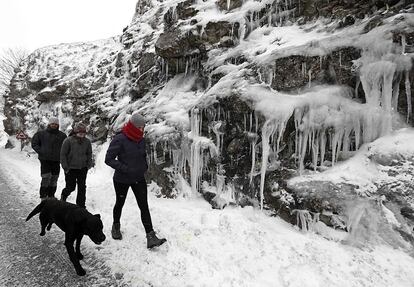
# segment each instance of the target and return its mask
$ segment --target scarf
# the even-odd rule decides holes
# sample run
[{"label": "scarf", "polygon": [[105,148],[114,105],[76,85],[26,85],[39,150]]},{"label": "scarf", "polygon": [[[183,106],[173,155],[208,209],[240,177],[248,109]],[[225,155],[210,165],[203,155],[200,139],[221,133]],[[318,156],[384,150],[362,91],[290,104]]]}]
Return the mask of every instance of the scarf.
[{"label": "scarf", "polygon": [[143,137],[143,131],[135,127],[131,122],[132,121],[128,121],[128,123],[122,128],[122,132],[130,139],[136,142],[139,142]]}]

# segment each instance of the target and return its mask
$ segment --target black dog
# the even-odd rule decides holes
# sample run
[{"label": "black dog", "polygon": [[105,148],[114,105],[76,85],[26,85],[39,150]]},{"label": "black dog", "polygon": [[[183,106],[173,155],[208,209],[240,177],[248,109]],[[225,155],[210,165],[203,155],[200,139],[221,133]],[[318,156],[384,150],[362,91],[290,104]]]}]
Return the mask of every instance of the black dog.
[{"label": "black dog", "polygon": [[[80,246],[83,235],[88,235],[93,242],[99,245],[105,240],[105,236],[102,231],[103,225],[99,214],[93,215],[83,208],[77,206],[77,205],[53,199],[48,199],[43,201],[30,213],[26,219],[27,221],[36,214],[40,213],[39,217],[41,225],[41,236],[45,236],[45,229],[49,230],[54,222],[61,230],[65,232],[65,245],[70,259],[73,264],[78,275],[82,276],[86,274],[79,261],[83,259],[83,256],[80,251]],[[74,243],[76,239],[76,253],[74,249]]]}]

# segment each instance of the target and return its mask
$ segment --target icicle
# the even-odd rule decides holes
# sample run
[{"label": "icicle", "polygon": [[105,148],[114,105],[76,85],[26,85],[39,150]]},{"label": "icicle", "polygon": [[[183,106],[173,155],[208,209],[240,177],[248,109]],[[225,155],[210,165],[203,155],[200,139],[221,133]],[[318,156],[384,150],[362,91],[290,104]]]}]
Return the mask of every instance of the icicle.
[{"label": "icicle", "polygon": [[168,61],[166,63],[166,71],[165,69],[166,75],[166,80],[168,80],[168,74],[169,70]]},{"label": "icicle", "polygon": [[153,144],[152,142],[152,149],[153,153],[152,151],[153,161],[151,161],[157,165],[159,164],[158,159],[157,152],[157,148],[158,142],[156,141],[155,140]]},{"label": "icicle", "polygon": [[383,81],[382,94],[381,104],[385,111],[384,119],[385,118],[386,119],[383,123],[381,135],[384,135],[392,131],[392,117],[391,113],[392,101],[392,97],[393,93],[392,92],[393,88],[392,84],[395,71],[396,67],[395,63],[391,69],[388,73],[384,73],[383,77]]},{"label": "icicle", "polygon": [[273,70],[271,67],[270,70],[268,74],[268,77],[269,81],[268,79],[269,85],[270,86],[271,86],[273,81]]},{"label": "icicle", "polygon": [[[377,136],[373,130],[379,131],[379,135],[383,135],[391,131],[392,127],[391,119],[392,120],[391,112],[393,92],[392,83],[396,69],[396,64],[388,61],[380,61],[378,62],[372,63],[362,67],[361,72],[361,81],[366,97],[366,102],[369,107],[374,109],[382,107],[385,112],[381,117],[381,125],[378,124],[378,119],[373,118],[374,114],[373,112],[369,112],[366,118],[364,129],[364,143],[367,140],[374,140],[373,135]],[[366,128],[372,129],[372,131],[365,131]],[[366,132],[370,133],[368,137],[366,136]]]},{"label": "icicle", "polygon": [[342,67],[342,53],[343,52],[339,51],[339,66]]},{"label": "icicle", "polygon": [[409,77],[409,71],[406,71],[405,74],[405,85],[407,104],[407,123],[409,123],[411,117],[412,109],[411,92],[411,85]]},{"label": "icicle", "polygon": [[216,137],[216,146],[219,153],[219,155],[222,149],[222,141],[224,134],[221,132],[219,130],[222,125],[222,122],[217,122],[213,125],[212,129]]},{"label": "icicle", "polygon": [[392,96],[390,95],[386,95],[381,93],[384,85],[390,85],[383,80],[392,81],[396,66],[394,63],[383,61],[380,62],[372,63],[362,67],[360,79],[366,96],[366,101],[369,106],[374,107],[378,107],[382,104],[384,105],[388,105],[388,103],[382,103],[381,100],[386,100]]},{"label": "icicle", "polygon": [[191,116],[190,120],[191,124],[191,135],[193,139],[193,143],[191,145],[191,155],[190,159],[191,175],[191,185],[193,193],[197,192],[199,188],[199,179],[201,176],[202,169],[203,163],[202,165],[201,146],[201,142],[196,138],[199,136],[200,128],[199,109],[195,108],[191,110]]},{"label": "icicle", "polygon": [[262,161],[261,172],[260,193],[260,203],[261,211],[263,208],[263,203],[264,197],[263,199],[264,184],[267,167],[270,148],[269,141],[270,136],[274,133],[276,128],[274,123],[267,119],[262,128]]},{"label": "icicle", "polygon": [[300,158],[302,138],[301,139],[302,134],[300,128],[301,130],[300,124],[302,120],[303,115],[303,111],[299,108],[296,108],[294,112],[295,133],[295,149],[296,163],[299,164],[300,162]]},{"label": "icicle", "polygon": [[221,107],[219,104],[218,109],[218,114],[217,112],[218,117],[217,120],[220,120],[221,118]]},{"label": "icicle", "polygon": [[216,183],[217,195],[219,195],[223,193],[225,182],[225,176],[223,175],[217,174],[217,181]]},{"label": "icicle", "polygon": [[176,12],[176,10],[177,6],[173,6],[172,9],[172,18],[174,22],[176,22],[178,18],[178,16]]},{"label": "icicle", "polygon": [[405,34],[402,34],[401,37],[402,53],[404,55],[406,54],[405,49],[406,51],[406,38]]},{"label": "icicle", "polygon": [[355,142],[355,149],[358,150],[361,144],[361,126],[359,117],[358,119],[355,119],[354,117],[354,124]]},{"label": "icicle", "polygon": [[231,0],[227,0],[227,10],[229,11],[230,10]]},{"label": "icicle", "polygon": [[272,25],[272,15],[271,11],[272,13],[271,9],[269,9],[268,16],[268,27],[271,27]]},{"label": "icicle", "polygon": [[185,72],[185,76],[187,76],[188,72],[188,59],[186,59]]},{"label": "icicle", "polygon": [[257,135],[258,131],[258,117],[255,111],[254,115],[255,119],[255,132]]},{"label": "icicle", "polygon": [[352,121],[351,120],[348,115],[347,117],[346,115],[345,123],[346,123],[344,130],[344,134],[342,140],[342,151],[346,153],[349,152],[350,148],[350,138],[352,130],[352,127],[348,126],[347,122],[348,123]]},{"label": "icicle", "polygon": [[344,133],[344,131],[342,128],[338,128],[338,129],[334,131],[334,136],[333,134],[331,143],[332,157],[332,166],[334,166],[337,160],[339,151],[341,150],[341,144]]},{"label": "icicle", "polygon": [[249,136],[251,147],[252,158],[251,163],[250,180],[250,186],[252,183],[253,177],[255,169],[256,157],[256,152],[257,138],[257,134],[250,133]]},{"label": "icicle", "polygon": [[383,73],[382,93],[381,100],[381,105],[387,112],[391,111],[392,91],[392,85],[394,74],[396,69],[396,65],[394,64],[393,64],[388,72]]},{"label": "icicle", "polygon": [[299,133],[300,145],[299,149],[300,147],[299,153],[300,151],[299,158],[299,168],[300,172],[304,170],[304,160],[306,153],[308,137],[309,137],[309,129],[307,128],[306,127],[305,131]]},{"label": "icicle", "polygon": [[308,78],[309,84],[308,82],[308,87],[311,88],[311,85],[312,73],[311,69],[309,69],[308,74]]},{"label": "icicle", "polygon": [[261,68],[259,68],[258,71],[259,82],[262,83],[263,82],[261,72]]},{"label": "icicle", "polygon": [[393,80],[392,97],[392,102],[391,106],[393,111],[397,111],[398,107],[398,102],[400,90],[401,74],[402,73],[397,73],[395,79]]},{"label": "icicle", "polygon": [[283,135],[283,132],[287,124],[283,121],[267,120],[263,125],[262,130],[262,165],[260,175],[260,208],[263,209],[263,195],[264,185],[266,174],[269,157],[270,152],[271,148],[270,149],[270,144],[275,137],[275,133],[278,132],[277,143],[277,147],[274,155],[276,159],[279,149],[279,143]]},{"label": "icicle", "polygon": [[281,12],[280,14],[280,18],[279,16],[280,21],[280,25],[282,28],[283,24],[283,16]]},{"label": "icicle", "polygon": [[[207,138],[200,135],[202,124],[202,118],[200,114],[201,113],[198,108],[192,108],[190,116],[190,122],[191,130],[187,136],[192,140],[191,144],[189,165],[191,169],[191,186],[193,193],[197,192],[199,190],[202,173],[204,167],[204,163],[212,157],[216,156],[220,153],[217,148],[211,140]],[[210,153],[205,155],[202,151],[209,149]]]},{"label": "icicle", "polygon": [[357,227],[358,227],[363,215],[366,211],[368,206],[368,202],[360,202],[358,203],[354,203],[348,212],[347,229],[350,233],[350,235],[355,234]]},{"label": "icicle", "polygon": [[305,232],[311,231],[317,219],[315,217],[315,221],[312,217],[312,216],[308,210],[300,210],[296,209],[291,211],[293,212],[291,213],[296,213],[296,223],[299,227],[300,225],[301,230]]},{"label": "icicle", "polygon": [[313,165],[315,172],[317,167],[317,162],[319,154],[319,145],[318,136],[319,132],[320,131],[316,132],[316,140],[315,137],[315,132],[312,133],[312,145],[311,143],[312,149],[312,153]]},{"label": "icicle", "polygon": [[247,25],[245,17],[244,19],[243,17],[243,21],[241,21],[238,33],[240,41],[244,39],[246,32],[246,25]]},{"label": "icicle", "polygon": [[182,169],[182,163],[181,159],[183,158],[181,150],[177,150],[179,149],[175,150],[172,150],[173,168],[175,173],[184,173]]},{"label": "icicle", "polygon": [[201,142],[199,141],[195,141],[191,146],[191,185],[193,193],[195,194],[199,189],[200,182],[199,181],[201,176],[202,170],[202,165],[203,167],[202,161],[203,157],[201,155]]},{"label": "icicle", "polygon": [[359,86],[361,82],[360,78],[358,77],[356,82],[355,89],[355,98],[358,98],[359,94],[358,93]]},{"label": "icicle", "polygon": [[250,119],[249,124],[250,124],[249,128],[249,132],[253,131],[252,130],[253,122],[253,113],[250,113],[250,116],[249,121]]},{"label": "icicle", "polygon": [[324,166],[325,155],[326,151],[326,131],[324,130],[323,129],[320,133],[320,155],[321,153],[320,158],[321,158],[320,162],[320,166]]}]

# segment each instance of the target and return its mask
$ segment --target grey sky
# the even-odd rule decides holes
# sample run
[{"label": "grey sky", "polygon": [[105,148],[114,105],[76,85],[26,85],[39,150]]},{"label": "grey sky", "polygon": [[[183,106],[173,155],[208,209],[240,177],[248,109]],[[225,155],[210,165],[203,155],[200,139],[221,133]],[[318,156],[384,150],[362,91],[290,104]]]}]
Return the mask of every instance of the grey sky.
[{"label": "grey sky", "polygon": [[0,50],[9,47],[22,47],[28,49],[30,52],[37,48],[54,44],[102,39],[121,34],[123,28],[129,24],[134,13],[135,5],[138,0],[0,0]]}]

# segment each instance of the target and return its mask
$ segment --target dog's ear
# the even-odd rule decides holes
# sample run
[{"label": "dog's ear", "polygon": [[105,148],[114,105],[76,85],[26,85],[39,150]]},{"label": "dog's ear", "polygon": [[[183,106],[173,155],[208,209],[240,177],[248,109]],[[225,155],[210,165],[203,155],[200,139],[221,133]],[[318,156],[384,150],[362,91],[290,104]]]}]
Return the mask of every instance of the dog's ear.
[{"label": "dog's ear", "polygon": [[94,214],[94,216],[98,217],[100,219],[101,218],[100,214]]}]

